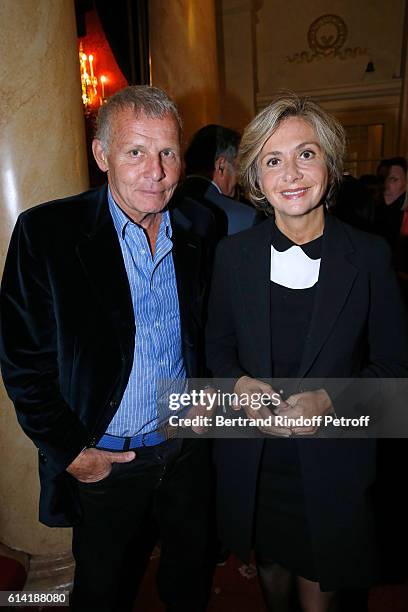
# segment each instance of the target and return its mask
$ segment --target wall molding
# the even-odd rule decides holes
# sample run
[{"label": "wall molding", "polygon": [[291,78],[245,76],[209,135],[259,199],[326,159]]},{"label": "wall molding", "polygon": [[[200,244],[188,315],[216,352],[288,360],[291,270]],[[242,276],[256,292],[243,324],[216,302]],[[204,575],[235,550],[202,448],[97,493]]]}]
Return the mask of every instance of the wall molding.
[{"label": "wall molding", "polygon": [[256,5],[254,8],[253,0],[223,0],[219,3],[216,3],[216,7],[215,12],[217,16],[224,16],[237,15],[255,11],[257,10]]},{"label": "wall molding", "polygon": [[[402,87],[402,79],[398,78],[387,81],[378,81],[370,83],[361,83],[348,84],[340,86],[307,90],[295,90],[299,95],[310,97],[319,102],[324,103],[347,101],[353,101],[361,103],[367,101],[371,102],[375,99],[381,98],[383,103],[387,106],[398,106]],[[274,95],[258,95],[256,97],[256,103],[258,111],[265,107],[274,99]]]}]

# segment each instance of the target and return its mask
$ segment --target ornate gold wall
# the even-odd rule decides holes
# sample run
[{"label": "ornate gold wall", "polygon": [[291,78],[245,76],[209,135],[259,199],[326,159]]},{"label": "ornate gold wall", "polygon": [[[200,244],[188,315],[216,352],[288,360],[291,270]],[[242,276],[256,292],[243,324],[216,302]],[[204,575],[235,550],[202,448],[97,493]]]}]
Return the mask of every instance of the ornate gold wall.
[{"label": "ornate gold wall", "polygon": [[[80,89],[75,18],[73,0],[3,0],[0,4],[0,22],[3,26],[0,41],[0,234],[0,270],[2,270],[12,228],[19,212],[40,202],[79,192],[87,188],[88,183],[83,120]],[[36,449],[17,425],[14,410],[1,386],[0,399],[0,541],[11,547],[35,554],[49,554],[70,548],[70,530],[52,530],[38,523],[38,482]]]},{"label": "ornate gold wall", "polygon": [[221,121],[241,130],[255,112],[266,106],[277,92],[286,88],[313,97],[342,120],[346,126],[383,125],[383,155],[408,154],[406,132],[408,105],[406,62],[407,48],[404,32],[407,26],[405,0],[358,2],[354,0],[334,0],[329,4],[324,0],[307,3],[300,0],[264,2],[256,0],[218,0],[217,20],[219,36],[221,87]]},{"label": "ornate gold wall", "polygon": [[197,129],[208,123],[217,123],[219,119],[219,84],[217,60],[214,0],[173,0],[167,3],[160,0],[149,0],[149,17],[152,84],[163,88],[177,103],[182,114],[186,142]]}]

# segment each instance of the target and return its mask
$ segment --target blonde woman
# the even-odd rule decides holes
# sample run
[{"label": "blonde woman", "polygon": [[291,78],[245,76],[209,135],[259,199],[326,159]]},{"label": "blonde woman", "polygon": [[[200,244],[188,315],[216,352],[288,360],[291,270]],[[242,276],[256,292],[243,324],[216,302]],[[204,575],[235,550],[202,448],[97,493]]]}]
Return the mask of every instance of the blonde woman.
[{"label": "blonde woman", "polygon": [[[389,250],[384,241],[344,224],[326,213],[341,179],[345,142],[342,126],[316,104],[293,94],[279,97],[250,123],[243,136],[239,158],[241,181],[256,206],[266,211],[270,218],[259,226],[224,240],[218,247],[209,312],[208,339],[208,362],[215,376],[234,379],[236,393],[274,392],[264,378],[296,379],[364,377],[405,377],[407,373],[407,339],[403,309],[391,267]],[[286,610],[289,576],[296,575],[302,611],[323,612],[333,608],[336,590],[366,588],[376,580],[377,563],[367,494],[374,478],[375,440],[366,439],[312,439],[316,426],[291,428],[273,424],[260,439],[220,440],[216,447],[219,526],[222,541],[245,560],[255,548],[260,580],[269,610]],[[294,394],[289,387],[281,390],[282,402],[275,414],[303,417],[323,416],[334,412],[347,416],[347,406],[333,407],[330,393],[323,387]]]}]

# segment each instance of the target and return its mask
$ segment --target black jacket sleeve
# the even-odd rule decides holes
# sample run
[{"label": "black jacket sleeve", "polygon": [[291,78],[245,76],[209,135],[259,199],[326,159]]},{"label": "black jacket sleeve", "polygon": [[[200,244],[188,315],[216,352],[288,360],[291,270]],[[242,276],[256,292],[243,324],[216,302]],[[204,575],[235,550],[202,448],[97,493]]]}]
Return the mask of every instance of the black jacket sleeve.
[{"label": "black jacket sleeve", "polygon": [[62,472],[80,452],[87,443],[88,434],[81,422],[62,396],[59,383],[58,344],[58,332],[54,308],[52,287],[47,274],[47,261],[42,252],[40,241],[31,238],[27,216],[24,212],[16,223],[6,260],[0,298],[0,354],[2,373],[6,389],[15,406],[18,420],[25,432],[40,450],[40,455],[54,473]]},{"label": "black jacket sleeve", "polygon": [[230,288],[231,278],[229,259],[228,239],[223,239],[217,247],[210,296],[206,339],[207,345],[207,360],[208,366],[214,376],[220,378],[236,379],[247,374],[240,365],[233,312],[230,302],[230,297],[233,293]]}]

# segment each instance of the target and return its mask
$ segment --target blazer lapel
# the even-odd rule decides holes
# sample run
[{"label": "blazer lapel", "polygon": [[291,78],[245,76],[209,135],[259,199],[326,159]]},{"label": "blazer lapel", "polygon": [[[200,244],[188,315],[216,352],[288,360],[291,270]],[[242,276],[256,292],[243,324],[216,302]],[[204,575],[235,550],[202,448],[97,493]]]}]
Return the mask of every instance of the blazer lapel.
[{"label": "blazer lapel", "polygon": [[97,303],[95,307],[103,310],[112,323],[117,332],[120,341],[123,347],[129,347],[129,339],[133,342],[134,334],[134,314],[129,284],[117,235],[109,210],[105,188],[101,191],[99,199],[95,205],[94,216],[84,228],[84,236],[77,246],[77,254],[93,288]]},{"label": "blazer lapel", "polygon": [[175,211],[171,213],[173,246],[172,253],[174,264],[179,302],[181,333],[184,361],[187,377],[191,378],[203,374],[201,367],[204,359],[202,342],[203,338],[205,284],[205,279],[201,277],[202,251],[200,238],[187,231],[184,224],[179,225]]},{"label": "blazer lapel", "polygon": [[185,323],[191,315],[197,317],[197,322],[202,325],[200,314],[196,312],[197,298],[201,297],[205,288],[202,286],[205,280],[200,278],[201,241],[198,237],[188,231],[180,225],[175,213],[171,212],[173,249],[172,252],[175,269],[176,278],[182,327],[185,328]]},{"label": "blazer lapel", "polygon": [[244,319],[250,330],[250,334],[253,341],[253,354],[257,362],[255,371],[263,378],[270,378],[272,374],[270,303],[270,268],[271,234],[274,219],[270,218],[258,225],[252,233],[252,240],[242,250],[242,255],[235,269],[238,285],[241,291],[241,300],[245,308]]},{"label": "blazer lapel", "polygon": [[320,351],[327,339],[348,297],[357,273],[355,266],[348,260],[348,256],[354,250],[348,237],[336,219],[327,214],[325,223],[326,223],[323,239],[321,264],[319,276],[319,282],[316,294],[315,303],[298,374],[299,378],[305,377],[312,367]]}]

